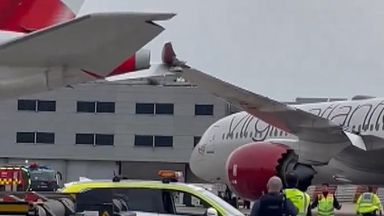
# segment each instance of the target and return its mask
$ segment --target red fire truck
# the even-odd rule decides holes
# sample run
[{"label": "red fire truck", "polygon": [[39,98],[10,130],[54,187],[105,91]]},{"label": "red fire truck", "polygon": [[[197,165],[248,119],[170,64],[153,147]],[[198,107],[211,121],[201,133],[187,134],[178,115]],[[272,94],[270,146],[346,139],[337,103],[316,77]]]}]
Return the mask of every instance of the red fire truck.
[{"label": "red fire truck", "polygon": [[0,191],[56,191],[59,187],[59,181],[61,178],[61,174],[54,170],[44,166],[40,166],[36,164],[30,165],[9,165],[0,167]]}]

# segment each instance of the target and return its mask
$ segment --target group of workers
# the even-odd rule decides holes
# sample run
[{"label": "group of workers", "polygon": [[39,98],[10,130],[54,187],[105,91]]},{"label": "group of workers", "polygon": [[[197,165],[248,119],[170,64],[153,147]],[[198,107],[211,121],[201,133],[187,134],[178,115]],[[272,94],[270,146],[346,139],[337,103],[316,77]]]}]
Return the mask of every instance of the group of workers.
[{"label": "group of workers", "polygon": [[[270,178],[267,184],[267,192],[258,200],[254,204],[251,211],[251,216],[312,216],[312,211],[310,210],[317,208],[317,216],[334,216],[334,210],[336,209],[340,210],[342,206],[341,205],[336,198],[329,190],[329,186],[326,182],[322,186],[322,192],[316,196],[313,202],[311,204],[311,198],[307,193],[297,189],[299,178],[294,172],[290,172],[285,175],[286,187],[284,190],[282,181],[277,175]],[[363,216],[376,216],[378,212],[382,216],[382,206],[380,200],[377,195],[373,192],[373,188],[369,187],[367,192],[361,194],[356,203],[356,214]]]}]

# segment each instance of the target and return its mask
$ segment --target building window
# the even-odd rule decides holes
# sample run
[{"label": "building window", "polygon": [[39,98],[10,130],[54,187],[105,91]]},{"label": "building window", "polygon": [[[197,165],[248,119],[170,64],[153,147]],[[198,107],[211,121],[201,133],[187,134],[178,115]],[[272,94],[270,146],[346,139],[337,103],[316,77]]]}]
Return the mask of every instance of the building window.
[{"label": "building window", "polygon": [[174,114],[174,104],[168,103],[160,103],[156,104],[156,114],[166,114],[170,115]]},{"label": "building window", "polygon": [[115,103],[113,102],[97,102],[97,106],[96,111],[98,113],[115,113]]},{"label": "building window", "polygon": [[16,142],[19,143],[35,143],[35,132],[17,132],[16,137]]},{"label": "building window", "polygon": [[173,137],[171,136],[155,136],[155,145],[153,146],[158,147],[172,147],[173,145]]},{"label": "building window", "polygon": [[21,111],[36,111],[36,100],[18,100],[18,110]]},{"label": "building window", "polygon": [[55,140],[55,135],[54,133],[42,132],[37,132],[36,137],[36,143],[50,144],[54,144]]},{"label": "building window", "polygon": [[[194,136],[194,147],[198,144],[201,138],[201,136]],[[224,138],[224,133],[223,136]]]},{"label": "building window", "polygon": [[81,112],[94,113],[96,109],[95,106],[95,102],[79,101],[77,103],[77,112]]},{"label": "building window", "polygon": [[135,139],[134,144],[136,146],[140,146],[153,147],[153,136],[143,135],[135,135]]},{"label": "building window", "polygon": [[94,143],[94,134],[80,133],[81,134],[76,134],[76,144],[86,144],[93,145]]},{"label": "building window", "polygon": [[51,112],[55,112],[56,110],[56,101],[51,101],[39,100],[37,101],[38,106],[37,110],[40,111]]},{"label": "building window", "polygon": [[19,143],[35,143],[50,144],[54,144],[55,142],[55,135],[54,133],[46,132],[17,132],[16,137],[16,142]]},{"label": "building window", "polygon": [[40,100],[18,100],[18,110],[21,111],[36,111],[51,112],[55,112],[56,110],[56,101]]},{"label": "building window", "polygon": [[95,145],[114,145],[114,135],[112,134],[96,134],[96,140]]},{"label": "building window", "polygon": [[115,113],[115,102],[103,102],[85,101],[78,101],[77,104],[77,112],[94,113]]},{"label": "building window", "polygon": [[94,145],[114,145],[114,135],[112,134],[102,134],[78,133],[80,134],[76,134],[76,139],[75,143],[78,144],[83,144],[96,146]]},{"label": "building window", "polygon": [[210,115],[212,116],[214,112],[214,107],[213,105],[203,104],[196,104],[195,107],[195,115]]},{"label": "building window", "polygon": [[136,114],[154,114],[155,112],[154,113],[155,105],[152,103],[136,103]]}]

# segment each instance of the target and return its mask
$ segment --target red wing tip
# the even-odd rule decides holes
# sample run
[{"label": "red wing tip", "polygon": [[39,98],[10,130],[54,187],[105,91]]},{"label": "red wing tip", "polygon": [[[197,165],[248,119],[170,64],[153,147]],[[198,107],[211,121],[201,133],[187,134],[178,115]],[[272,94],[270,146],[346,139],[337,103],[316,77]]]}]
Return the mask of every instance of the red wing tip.
[{"label": "red wing tip", "polygon": [[171,42],[166,42],[168,43],[165,43],[163,48],[162,55],[162,59],[163,63],[169,65],[173,65],[174,61],[175,57],[176,59],[176,55],[175,53]]}]

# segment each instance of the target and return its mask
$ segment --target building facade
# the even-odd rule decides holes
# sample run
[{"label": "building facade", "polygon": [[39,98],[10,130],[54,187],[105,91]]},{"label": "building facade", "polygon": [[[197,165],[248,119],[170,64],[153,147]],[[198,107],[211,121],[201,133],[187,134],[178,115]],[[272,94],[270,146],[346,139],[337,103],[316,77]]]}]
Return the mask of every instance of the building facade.
[{"label": "building facade", "polygon": [[185,83],[175,82],[165,82],[160,85],[149,84],[146,80],[133,82],[95,82],[24,97],[19,99],[0,102],[1,113],[0,117],[2,124],[0,131],[1,141],[0,164],[19,164],[35,162],[51,167],[62,173],[64,182],[78,180],[79,177],[98,178],[111,178],[118,173],[129,178],[142,179],[149,179],[156,178],[158,169],[176,169],[184,172],[186,181],[198,181],[189,170],[188,161],[192,150],[202,134],[211,124],[229,113],[230,109],[227,103],[194,86]]}]

